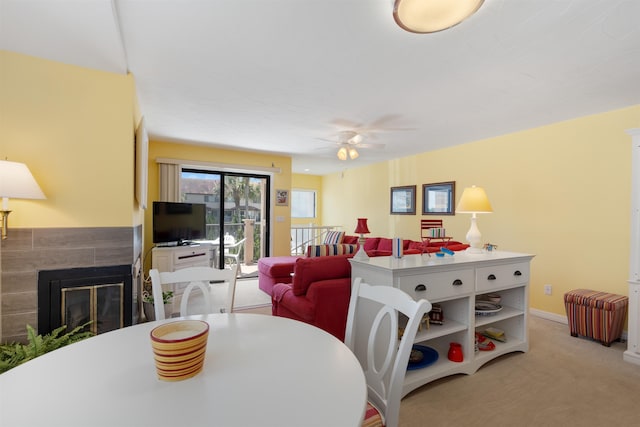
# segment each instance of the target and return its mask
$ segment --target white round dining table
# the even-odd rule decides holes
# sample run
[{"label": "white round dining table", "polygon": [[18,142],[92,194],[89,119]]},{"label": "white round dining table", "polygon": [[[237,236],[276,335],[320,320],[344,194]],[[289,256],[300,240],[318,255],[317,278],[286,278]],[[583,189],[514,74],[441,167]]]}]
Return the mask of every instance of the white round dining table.
[{"label": "white round dining table", "polygon": [[204,369],[193,378],[175,382],[168,382],[157,379],[149,333],[155,326],[178,319],[139,324],[92,337],[40,356],[0,375],[0,427],[35,426],[154,426],[187,427],[191,426],[250,427],[254,426],[305,427],[355,427],[361,425],[367,400],[366,382],[360,364],[346,345],[321,329],[295,320],[256,314],[233,313],[188,316],[209,322],[210,328]]}]

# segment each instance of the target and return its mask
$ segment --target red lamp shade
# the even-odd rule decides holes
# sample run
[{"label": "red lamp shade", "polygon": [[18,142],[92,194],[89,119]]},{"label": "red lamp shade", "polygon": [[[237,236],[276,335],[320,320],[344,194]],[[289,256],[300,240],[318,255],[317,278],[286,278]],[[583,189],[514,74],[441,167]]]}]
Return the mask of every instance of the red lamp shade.
[{"label": "red lamp shade", "polygon": [[370,233],[370,232],[367,225],[367,218],[358,218],[358,220],[356,228],[354,232],[358,234],[366,234]]}]

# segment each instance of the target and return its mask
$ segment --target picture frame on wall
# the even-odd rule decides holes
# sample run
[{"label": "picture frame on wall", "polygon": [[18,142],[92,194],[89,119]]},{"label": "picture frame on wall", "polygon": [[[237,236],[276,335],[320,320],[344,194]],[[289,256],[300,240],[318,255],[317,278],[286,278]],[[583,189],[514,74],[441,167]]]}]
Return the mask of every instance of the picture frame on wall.
[{"label": "picture frame on wall", "polygon": [[277,189],[276,192],[276,206],[288,206],[289,202],[289,192],[290,191],[286,190]]},{"label": "picture frame on wall", "polygon": [[427,184],[423,184],[423,204],[422,215],[455,215],[455,210],[454,206],[455,200],[455,181],[451,181],[447,182],[443,182]]},{"label": "picture frame on wall", "polygon": [[407,215],[416,215],[416,184],[411,186],[407,186],[391,187],[390,192],[390,214]]}]

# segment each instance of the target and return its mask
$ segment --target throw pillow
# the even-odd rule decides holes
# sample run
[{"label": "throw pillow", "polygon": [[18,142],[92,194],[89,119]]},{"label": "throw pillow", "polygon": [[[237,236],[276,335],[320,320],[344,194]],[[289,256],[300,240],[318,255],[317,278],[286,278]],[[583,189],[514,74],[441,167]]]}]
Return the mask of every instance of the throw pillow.
[{"label": "throw pillow", "polygon": [[323,243],[326,244],[339,244],[343,243],[343,238],[345,233],[342,231],[329,231],[326,235]]}]

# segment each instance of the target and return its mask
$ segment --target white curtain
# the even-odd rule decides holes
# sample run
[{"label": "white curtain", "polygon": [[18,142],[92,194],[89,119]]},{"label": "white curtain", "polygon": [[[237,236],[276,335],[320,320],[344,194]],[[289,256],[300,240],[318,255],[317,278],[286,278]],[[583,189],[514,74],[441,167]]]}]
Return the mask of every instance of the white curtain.
[{"label": "white curtain", "polygon": [[179,164],[159,163],[159,201],[172,202],[180,202],[180,179],[181,167]]}]

